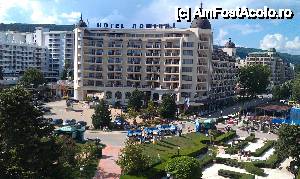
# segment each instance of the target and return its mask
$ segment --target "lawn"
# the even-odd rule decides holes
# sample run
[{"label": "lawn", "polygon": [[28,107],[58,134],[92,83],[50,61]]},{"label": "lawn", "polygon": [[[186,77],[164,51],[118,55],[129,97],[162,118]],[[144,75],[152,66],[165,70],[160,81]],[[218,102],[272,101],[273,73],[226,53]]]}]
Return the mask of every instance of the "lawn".
[{"label": "lawn", "polygon": [[205,152],[206,148],[207,150],[207,145],[203,143],[209,142],[209,138],[202,134],[196,133],[190,133],[180,137],[178,136],[177,136],[166,138],[160,141],[155,144],[145,144],[143,145],[145,154],[151,157],[152,161],[153,164],[157,163],[160,161],[164,162],[168,159],[178,155],[178,147],[180,147],[179,151],[179,155],[186,155],[195,157],[199,154]]},{"label": "lawn", "polygon": [[131,178],[158,178],[164,173],[165,163],[167,160],[178,155],[178,148],[180,146],[179,155],[185,155],[195,157],[202,153],[205,153],[207,150],[207,146],[205,143],[209,142],[209,138],[202,134],[196,133],[190,133],[182,136],[181,137],[177,136],[169,137],[157,142],[156,144],[143,144],[144,151],[146,155],[148,155],[151,159],[152,167],[147,170],[148,171],[143,172],[143,176],[137,176],[127,175],[121,176],[122,179]]}]

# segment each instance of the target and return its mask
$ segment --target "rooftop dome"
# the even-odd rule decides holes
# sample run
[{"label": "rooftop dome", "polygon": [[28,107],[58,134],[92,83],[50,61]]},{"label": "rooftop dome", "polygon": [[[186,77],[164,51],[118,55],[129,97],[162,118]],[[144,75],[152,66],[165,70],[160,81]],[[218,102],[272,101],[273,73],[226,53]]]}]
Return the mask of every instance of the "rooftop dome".
[{"label": "rooftop dome", "polygon": [[77,27],[87,27],[87,24],[83,21],[82,17],[82,13],[79,21],[77,24]]},{"label": "rooftop dome", "polygon": [[[211,29],[211,25],[208,19],[203,19],[199,17],[197,18],[195,18],[192,22],[190,28],[194,28],[207,29]],[[203,5],[201,1],[200,9],[204,8],[201,6]]]},{"label": "rooftop dome", "polygon": [[208,19],[203,19],[198,17],[198,18],[193,20],[190,27],[193,28],[209,29],[211,29],[211,25]]},{"label": "rooftop dome", "polygon": [[235,44],[231,41],[231,39],[230,37],[228,42],[226,42],[225,47],[228,48],[235,48]]}]

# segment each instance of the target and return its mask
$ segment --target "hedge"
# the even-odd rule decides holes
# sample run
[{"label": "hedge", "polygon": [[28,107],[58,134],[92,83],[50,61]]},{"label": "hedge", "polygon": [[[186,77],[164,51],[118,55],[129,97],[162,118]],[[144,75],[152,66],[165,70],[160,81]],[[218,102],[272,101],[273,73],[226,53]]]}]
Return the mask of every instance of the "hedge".
[{"label": "hedge", "polygon": [[250,136],[248,136],[245,140],[249,142],[254,142],[256,140],[255,135],[254,133],[251,133]]},{"label": "hedge", "polygon": [[274,154],[270,156],[267,160],[257,161],[256,161],[251,162],[256,166],[260,168],[273,168],[273,169],[277,167],[277,165],[283,161],[284,159],[284,158],[279,156],[278,154],[274,153]]},{"label": "hedge", "polygon": [[255,179],[255,176],[253,175],[242,173],[232,171],[220,169],[219,171],[218,169],[218,175],[228,178],[237,179]]},{"label": "hedge", "polygon": [[233,159],[224,158],[216,157],[216,163],[219,163],[227,165],[233,167],[238,168],[242,168],[246,170],[248,172],[252,174],[261,176],[265,176],[265,174],[263,169],[259,168],[253,164],[249,162],[238,162],[237,160]]},{"label": "hedge", "polygon": [[228,132],[223,134],[217,137],[214,141],[216,144],[219,144],[227,142],[229,140],[234,138],[235,136],[236,138],[236,131],[230,131]]},{"label": "hedge", "polygon": [[242,149],[246,147],[248,145],[248,141],[246,140],[242,141],[239,142],[239,143],[232,146],[229,146],[229,147],[225,149],[225,152],[231,155],[236,154]]},{"label": "hedge", "polygon": [[259,157],[261,156],[268,150],[272,147],[274,146],[274,141],[268,141],[263,145],[265,146],[263,146],[255,151],[256,152],[252,152],[251,155],[253,155],[255,157]]}]

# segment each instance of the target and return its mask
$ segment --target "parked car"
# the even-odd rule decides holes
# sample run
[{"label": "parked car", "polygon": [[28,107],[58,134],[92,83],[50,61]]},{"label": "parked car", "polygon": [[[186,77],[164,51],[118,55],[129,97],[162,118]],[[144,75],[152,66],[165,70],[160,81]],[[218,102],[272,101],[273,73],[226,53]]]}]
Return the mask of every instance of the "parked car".
[{"label": "parked car", "polygon": [[123,127],[129,125],[129,124],[126,120],[119,116],[117,116],[114,121],[114,126],[118,128],[125,128]]},{"label": "parked car", "polygon": [[65,119],[67,120],[64,120],[62,125],[64,126],[69,125],[70,125],[71,120],[69,119]]},{"label": "parked car", "polygon": [[78,124],[82,126],[86,126],[87,124],[87,122],[83,121],[77,121],[77,125]]},{"label": "parked car", "polygon": [[53,119],[50,123],[50,124],[55,125],[60,125],[64,122],[63,121],[62,119]]}]

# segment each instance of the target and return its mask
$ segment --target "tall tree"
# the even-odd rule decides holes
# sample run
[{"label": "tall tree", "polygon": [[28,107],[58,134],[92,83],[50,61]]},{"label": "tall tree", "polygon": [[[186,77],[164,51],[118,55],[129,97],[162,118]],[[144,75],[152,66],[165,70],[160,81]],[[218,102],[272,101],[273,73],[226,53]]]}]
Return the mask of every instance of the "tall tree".
[{"label": "tall tree", "polygon": [[60,163],[58,162],[59,152],[55,149],[58,147],[55,139],[52,134],[54,128],[41,116],[44,115],[31,104],[31,95],[21,87],[17,86],[12,88],[4,90],[0,92],[0,146],[1,150],[0,155],[0,178],[54,178],[58,175],[63,175],[62,169]]},{"label": "tall tree", "polygon": [[293,80],[292,89],[292,96],[293,100],[300,102],[300,78],[298,75],[297,78]]},{"label": "tall tree", "polygon": [[241,86],[248,94],[252,96],[258,94],[265,92],[265,91],[269,84],[269,79],[271,72],[268,66],[258,65],[252,65],[250,66],[242,67],[239,72],[239,82]]},{"label": "tall tree", "polygon": [[100,100],[99,104],[95,107],[95,112],[92,116],[92,120],[93,126],[97,129],[101,128],[99,127],[109,126],[110,123],[112,119],[111,118],[111,112],[109,110],[108,106],[105,102],[104,100]]},{"label": "tall tree", "polygon": [[152,100],[150,100],[147,105],[147,108],[143,110],[143,115],[144,115],[146,119],[153,120],[156,115],[157,117],[157,108]]},{"label": "tall tree", "polygon": [[292,89],[291,82],[287,82],[280,86],[277,86],[273,87],[272,91],[273,99],[278,99],[276,100],[285,99],[289,99],[292,93]]},{"label": "tall tree", "polygon": [[[280,127],[278,135],[279,135],[279,139],[277,140],[275,148],[279,156],[280,155],[282,157],[287,157],[289,156],[293,158],[295,162],[291,162],[291,169],[294,169],[294,166],[298,166],[298,170],[300,166],[300,127],[296,125],[289,125],[285,124]],[[299,171],[295,171],[292,173],[296,173]]]},{"label": "tall tree", "polygon": [[172,97],[174,96],[172,96],[168,94],[169,95],[165,95],[165,97],[164,97],[162,102],[160,106],[159,112],[161,117],[163,118],[170,119],[175,118],[176,114],[177,108],[175,100],[176,99]]},{"label": "tall tree", "polygon": [[132,93],[129,99],[128,103],[128,107],[133,109],[135,111],[140,111],[141,108],[143,104],[144,96],[143,92],[138,90],[139,89],[135,89]]},{"label": "tall tree", "polygon": [[44,79],[43,73],[39,70],[34,68],[30,68],[26,70],[23,76],[20,80],[20,83],[26,87],[33,87],[35,88],[42,84],[46,82],[45,77]]},{"label": "tall tree", "polygon": [[150,166],[150,158],[146,156],[143,152],[143,150],[142,146],[135,141],[130,139],[129,139],[125,142],[125,146],[122,150],[121,148],[121,153],[118,158],[117,163],[120,167],[122,171],[123,174],[136,174],[140,173],[146,169]]}]

